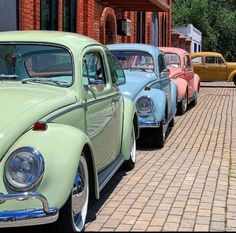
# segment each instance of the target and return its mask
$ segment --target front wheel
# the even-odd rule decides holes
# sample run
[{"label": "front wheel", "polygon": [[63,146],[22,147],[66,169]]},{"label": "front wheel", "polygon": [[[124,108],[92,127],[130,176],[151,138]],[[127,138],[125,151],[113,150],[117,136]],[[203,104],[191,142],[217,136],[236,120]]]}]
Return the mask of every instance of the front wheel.
[{"label": "front wheel", "polygon": [[128,171],[133,169],[135,165],[136,159],[136,140],[134,126],[131,134],[131,149],[130,156],[129,160],[125,161],[124,164],[124,169]]},{"label": "front wheel", "polygon": [[154,131],[152,135],[153,135],[153,146],[157,146],[159,148],[163,148],[165,143],[165,133],[163,124],[161,124],[159,128],[155,129],[151,129]]},{"label": "front wheel", "polygon": [[74,180],[74,185],[71,193],[67,201],[60,211],[58,220],[56,223],[56,228],[57,232],[79,232],[84,230],[86,217],[87,216],[89,196],[89,175],[87,162],[86,158],[84,154],[81,155],[81,156],[78,170]]}]

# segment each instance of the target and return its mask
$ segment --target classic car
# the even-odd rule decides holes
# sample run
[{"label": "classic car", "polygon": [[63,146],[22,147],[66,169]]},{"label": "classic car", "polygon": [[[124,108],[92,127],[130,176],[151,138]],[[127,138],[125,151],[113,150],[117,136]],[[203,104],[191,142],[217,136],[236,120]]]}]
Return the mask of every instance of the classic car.
[{"label": "classic car", "polygon": [[163,147],[166,139],[166,131],[169,126],[173,127],[176,112],[177,92],[177,88],[175,83],[171,82],[169,78],[168,79],[169,72],[165,64],[164,53],[157,48],[151,45],[139,44],[115,44],[107,45],[108,48],[118,60],[122,66],[126,76],[126,84],[120,86],[120,90],[123,95],[131,99],[135,103],[139,118],[140,138],[152,143],[154,146]]},{"label": "classic car", "polygon": [[194,106],[196,105],[200,87],[200,79],[198,75],[194,72],[191,60],[190,54],[186,51],[180,48],[168,47],[159,47],[165,54],[165,58],[166,64],[170,71],[170,79],[177,84],[178,94],[178,99],[177,114],[182,115],[187,111],[188,105],[192,104]]},{"label": "classic car", "polygon": [[96,41],[88,37],[71,33],[39,31],[0,32],[0,106],[1,110],[0,125],[0,228],[17,227],[31,225],[52,223],[57,231],[75,232],[83,230],[87,213],[89,198],[89,194],[99,198],[100,192],[115,172],[122,164],[127,170],[134,167],[136,152],[136,137],[138,133],[136,109],[132,101],[120,94],[118,85],[125,82],[124,72],[107,48]]},{"label": "classic car", "polygon": [[194,69],[194,70],[200,77],[201,81],[225,81],[232,82],[232,80],[236,86],[236,62],[226,62],[222,54],[214,52],[199,52],[197,53],[193,53],[191,54],[192,62]]}]

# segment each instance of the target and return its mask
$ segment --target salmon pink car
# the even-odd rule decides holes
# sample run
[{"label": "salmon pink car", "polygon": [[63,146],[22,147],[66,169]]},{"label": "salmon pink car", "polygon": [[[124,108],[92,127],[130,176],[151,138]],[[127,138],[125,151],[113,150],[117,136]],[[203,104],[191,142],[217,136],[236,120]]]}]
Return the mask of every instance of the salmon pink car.
[{"label": "salmon pink car", "polygon": [[190,54],[186,51],[180,48],[168,47],[159,47],[165,54],[165,58],[166,64],[170,71],[170,78],[177,84],[178,92],[178,98],[177,113],[182,116],[187,110],[188,107],[191,103],[194,107],[197,103],[197,100],[200,87],[200,79],[198,75],[194,72],[191,60]]}]

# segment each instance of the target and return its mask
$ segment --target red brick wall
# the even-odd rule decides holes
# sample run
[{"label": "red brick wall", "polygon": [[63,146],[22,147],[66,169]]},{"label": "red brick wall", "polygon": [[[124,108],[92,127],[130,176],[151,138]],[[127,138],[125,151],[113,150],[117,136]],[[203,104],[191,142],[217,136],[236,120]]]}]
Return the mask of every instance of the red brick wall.
[{"label": "red brick wall", "polygon": [[[105,26],[105,20],[102,21],[102,15],[104,10],[107,6],[100,3],[100,1],[94,0],[77,0],[77,21],[76,32],[82,34],[89,36],[99,41],[103,42],[104,40],[103,32],[100,30],[104,30]],[[19,26],[20,30],[29,30],[40,29],[40,0],[19,0]],[[114,39],[114,43],[119,42],[131,43],[136,42],[136,12],[124,12],[120,9],[116,8],[114,11],[116,19],[127,18],[131,20],[131,36],[120,36],[116,35]],[[145,42],[151,45],[152,39],[152,31],[151,27],[152,23],[152,13],[147,11],[146,18],[146,38]],[[59,0],[58,5],[58,30],[62,32],[63,24],[63,0]],[[165,13],[166,17],[167,25],[167,44],[170,45],[171,43],[170,26],[171,28],[171,16],[170,11],[169,13]],[[159,17],[159,39],[161,45],[162,43],[162,32],[161,21],[163,13],[158,13]],[[171,0],[167,0],[167,3],[171,4]]]}]

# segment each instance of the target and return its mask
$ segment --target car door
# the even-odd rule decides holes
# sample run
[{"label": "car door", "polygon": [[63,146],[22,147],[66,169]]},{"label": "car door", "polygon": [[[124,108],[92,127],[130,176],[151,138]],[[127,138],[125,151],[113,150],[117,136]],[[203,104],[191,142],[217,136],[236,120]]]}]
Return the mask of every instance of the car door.
[{"label": "car door", "polygon": [[166,116],[166,119],[169,120],[169,117],[171,105],[171,85],[169,77],[165,75],[161,75],[165,73],[166,72],[162,72],[167,70],[166,63],[165,65],[164,53],[163,55],[162,53],[158,55],[158,64],[160,77],[161,83],[160,81],[161,87],[161,89],[165,92],[167,100],[167,104],[168,110],[167,108],[168,114],[168,116]]},{"label": "car door", "polygon": [[207,79],[206,75],[206,71],[204,61],[204,57],[198,56],[193,58],[192,59],[192,63],[194,70],[194,72],[198,74],[201,80],[202,81],[206,81]]},{"label": "car door", "polygon": [[217,80],[220,81],[226,81],[227,77],[227,66],[224,60],[220,57],[219,58],[218,56],[217,61],[219,65],[218,71],[216,77]]},{"label": "car door", "polygon": [[189,56],[190,55],[185,55],[184,58],[184,75],[186,82],[187,80],[188,88],[188,96],[189,98],[193,96],[194,80],[194,76],[193,69],[191,64],[191,60]]},{"label": "car door", "polygon": [[99,173],[101,171],[113,162],[116,156],[117,150],[116,151],[117,141],[116,128],[117,126],[116,117],[118,117],[116,112],[117,100],[119,100],[118,96],[111,84],[106,66],[105,55],[102,47],[97,46],[89,50],[87,49],[83,56],[83,84],[85,91],[86,95],[85,122],[85,130],[91,139],[92,145],[95,152],[95,162]]},{"label": "car door", "polygon": [[206,72],[207,80],[212,81],[221,81],[225,80],[224,75],[221,74],[223,74],[225,69],[226,69],[223,64],[219,64],[218,61],[218,57],[216,56],[206,56],[205,59],[205,68]]}]

